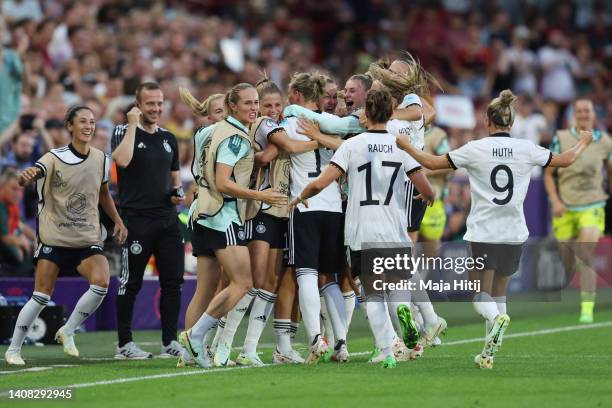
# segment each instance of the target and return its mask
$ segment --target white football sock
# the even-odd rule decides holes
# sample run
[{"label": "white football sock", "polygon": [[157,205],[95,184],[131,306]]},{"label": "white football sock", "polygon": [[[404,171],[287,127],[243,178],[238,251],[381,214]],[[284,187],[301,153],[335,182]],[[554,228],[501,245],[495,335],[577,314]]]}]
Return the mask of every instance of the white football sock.
[{"label": "white football sock", "polygon": [[234,337],[238,327],[252,300],[256,297],[257,291],[251,288],[228,314],[226,320],[225,327],[219,339],[219,343],[223,343],[227,345],[229,349],[231,349]]},{"label": "white football sock", "polygon": [[320,298],[321,308],[320,319],[321,335],[325,337],[329,344],[334,344],[335,340],[334,334],[332,326],[331,321],[325,300],[325,299],[322,293],[320,293]]},{"label": "white football sock", "polygon": [[371,295],[366,297],[366,305],[368,317],[368,321],[376,342],[376,346],[381,350],[386,349],[392,346],[394,336],[394,332],[389,323],[389,316],[382,296],[378,295]]},{"label": "white football sock", "polygon": [[339,285],[335,282],[330,282],[321,289],[325,299],[335,338],[335,342],[342,340],[346,341],[346,329],[345,318],[346,312],[344,308],[344,300]]},{"label": "white football sock", "polygon": [[285,354],[289,353],[292,349],[291,342],[291,336],[292,330],[291,321],[288,319],[274,319],[273,324],[274,331],[276,336],[276,341],[277,349],[280,353]]},{"label": "white football sock", "polygon": [[356,297],[355,292],[351,290],[351,291],[342,293],[344,301],[345,309],[345,322],[347,333],[349,329],[356,303]]},{"label": "white football sock", "polygon": [[190,337],[197,341],[203,341],[204,337],[209,330],[218,322],[218,319],[213,317],[209,315],[205,312],[194,325],[190,330]]},{"label": "white football sock", "polygon": [[89,289],[83,294],[77,303],[69,318],[64,326],[64,332],[68,335],[73,335],[75,330],[94,312],[95,312],[102,302],[107,293],[107,288],[95,285],[90,285]]},{"label": "white football sock", "polygon": [[10,345],[8,349],[10,351],[20,352],[21,348],[26,335],[31,325],[47,304],[50,298],[50,296],[40,292],[33,292],[32,296],[21,310],[18,316]]},{"label": "white football sock", "polygon": [[210,347],[211,347],[215,337],[217,330],[213,330],[218,327],[218,322],[210,329],[212,330],[208,330],[203,340],[205,346]]},{"label": "white football sock", "polygon": [[296,272],[298,287],[299,303],[303,321],[306,328],[310,346],[314,340],[321,332],[319,319],[321,310],[321,304],[319,296],[318,283],[318,275],[316,270],[309,268],[298,268]]},{"label": "white football sock", "polygon": [[299,327],[299,323],[296,323],[291,321],[290,323],[291,329],[290,340],[291,338],[291,343],[292,345],[294,341]]},{"label": "white football sock", "polygon": [[505,296],[500,296],[496,297],[492,297],[496,304],[499,312],[501,314],[506,314],[507,310],[506,305],[507,297]]},{"label": "white football sock", "polygon": [[473,304],[475,309],[477,313],[487,320],[491,325],[499,313],[499,311],[495,302],[487,292],[481,292],[474,296],[473,300]]},{"label": "white football sock", "polygon": [[251,310],[249,318],[249,322],[243,347],[243,351],[247,353],[256,352],[257,345],[277,298],[277,294],[260,289],[259,288]]},{"label": "white football sock", "polygon": [[226,319],[225,315],[224,317],[220,318],[217,323],[217,326],[213,340],[210,346],[211,350],[215,350],[217,346],[222,333],[225,327]]},{"label": "white football sock", "polygon": [[[426,291],[421,289],[413,291],[412,300],[419,310],[423,319],[425,327],[430,327],[434,325],[438,322],[438,317],[435,312],[432,305],[428,295]],[[422,280],[421,276],[418,271],[414,273],[412,280],[419,282]],[[421,287],[419,283],[417,283],[417,287]]]}]

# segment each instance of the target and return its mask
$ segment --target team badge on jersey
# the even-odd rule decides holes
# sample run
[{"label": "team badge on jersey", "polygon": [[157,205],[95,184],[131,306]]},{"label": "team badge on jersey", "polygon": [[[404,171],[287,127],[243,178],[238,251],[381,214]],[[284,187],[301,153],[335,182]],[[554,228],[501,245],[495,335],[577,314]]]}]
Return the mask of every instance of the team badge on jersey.
[{"label": "team badge on jersey", "polygon": [[266,126],[272,128],[277,127],[277,124],[271,119],[267,119],[266,122]]},{"label": "team badge on jersey", "polygon": [[256,228],[256,232],[260,234],[264,234],[266,232],[266,228],[264,224],[263,223],[259,223]]},{"label": "team badge on jersey", "polygon": [[44,254],[48,254],[52,252],[52,248],[48,246],[44,246],[42,247],[42,251]]},{"label": "team badge on jersey", "polygon": [[135,255],[139,255],[142,251],[142,245],[138,242],[140,241],[133,241],[131,245],[130,246],[130,252]]},{"label": "team badge on jersey", "polygon": [[244,230],[240,229],[242,230],[239,230],[237,235],[240,240],[244,240],[245,238],[245,234]]},{"label": "team badge on jersey", "polygon": [[168,142],[168,141],[164,139],[163,144],[164,149],[169,153],[173,152],[172,151],[171,147]]},{"label": "team badge on jersey", "polygon": [[63,178],[62,174],[60,170],[56,170],[54,174],[53,181],[53,187],[56,188],[66,187],[67,183],[63,180]]}]

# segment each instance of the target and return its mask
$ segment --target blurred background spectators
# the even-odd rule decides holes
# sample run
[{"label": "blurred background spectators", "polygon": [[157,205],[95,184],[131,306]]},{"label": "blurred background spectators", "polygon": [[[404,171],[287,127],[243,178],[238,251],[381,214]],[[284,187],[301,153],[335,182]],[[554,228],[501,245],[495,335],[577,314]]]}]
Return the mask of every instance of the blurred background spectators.
[{"label": "blurred background spectators", "polygon": [[[612,2],[596,0],[557,1],[553,0],[414,0],[401,2],[390,0],[321,1],[317,0],[87,0],[3,0],[0,21],[0,171],[29,166],[49,149],[66,144],[69,138],[61,124],[67,107],[78,102],[90,105],[99,121],[93,145],[108,152],[114,126],[126,121],[125,112],[132,100],[137,85],[145,79],[159,82],[166,96],[162,124],[176,135],[180,145],[181,173],[187,188],[191,180],[189,169],[193,147],[190,141],[195,130],[204,123],[179,101],[178,86],[187,86],[200,100],[213,93],[222,93],[236,82],[256,82],[263,71],[284,89],[292,72],[317,69],[334,76],[341,90],[350,74],[366,71],[369,63],[382,56],[393,58],[401,50],[409,50],[440,80],[444,93],[464,95],[473,101],[476,121],[475,129],[447,128],[451,149],[486,134],[481,123],[486,103],[501,90],[509,87],[521,97],[513,135],[547,146],[556,129],[570,125],[572,99],[586,97],[594,101],[600,129],[610,129],[612,117],[611,79],[612,46],[610,33]],[[469,187],[461,174],[457,174],[446,198],[449,219],[445,239],[460,239],[469,207]],[[20,205],[22,217],[32,222],[37,204],[34,190],[26,190]]]}]

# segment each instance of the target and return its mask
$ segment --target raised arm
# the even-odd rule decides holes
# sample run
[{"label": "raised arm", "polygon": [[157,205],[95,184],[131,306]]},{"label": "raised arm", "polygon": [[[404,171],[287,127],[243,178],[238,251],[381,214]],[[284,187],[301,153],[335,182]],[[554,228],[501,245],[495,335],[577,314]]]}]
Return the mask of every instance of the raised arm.
[{"label": "raised arm", "polygon": [[410,139],[406,136],[400,136],[396,138],[396,142],[399,148],[405,151],[424,167],[431,170],[439,170],[452,168],[448,160],[446,155],[439,156],[433,155],[416,148],[410,143]]},{"label": "raised arm", "polygon": [[309,120],[316,121],[323,132],[330,134],[335,134],[344,135],[354,133],[360,133],[366,130],[361,128],[358,117],[350,115],[342,118],[334,115],[326,114],[326,115],[318,113],[298,105],[290,105],[284,109],[284,116],[287,117],[293,116],[298,117],[304,117]]},{"label": "raised arm", "polygon": [[295,140],[290,138],[284,130],[274,132],[268,139],[278,147],[284,151],[291,154],[296,154],[303,153],[317,149],[319,146],[318,142],[313,140],[309,141],[301,141]]},{"label": "raised arm", "polygon": [[136,129],[139,123],[141,112],[137,107],[133,107],[127,114],[128,122],[128,126],[125,132],[125,134],[119,145],[117,145],[112,154],[112,158],[119,167],[126,168],[130,163],[133,157],[135,140]]},{"label": "raised arm", "polygon": [[573,147],[562,153],[553,156],[549,164],[549,167],[560,167],[562,168],[567,167],[574,163],[579,156],[584,150],[592,141],[592,132],[588,131],[580,131],[581,138],[579,142]]},{"label": "raised arm", "polygon": [[309,137],[328,149],[337,150],[344,141],[343,139],[337,136],[328,135],[321,132],[317,123],[303,118],[300,118],[298,121],[299,125],[298,132]]}]

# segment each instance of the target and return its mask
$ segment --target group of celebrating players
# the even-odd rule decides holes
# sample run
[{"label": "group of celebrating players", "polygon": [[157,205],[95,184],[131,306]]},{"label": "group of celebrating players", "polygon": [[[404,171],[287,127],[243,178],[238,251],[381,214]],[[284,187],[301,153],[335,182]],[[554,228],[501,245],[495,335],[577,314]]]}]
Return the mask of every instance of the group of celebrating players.
[{"label": "group of celebrating players", "polygon": [[[256,84],[239,83],[224,94],[211,95],[201,103],[182,87],[180,97],[197,115],[205,116],[211,124],[196,131],[192,171],[198,192],[188,214],[193,255],[197,257],[197,287],[185,315],[185,330],[178,336],[182,348],[177,366],[264,365],[257,352],[258,341],[272,312],[276,344],[272,362],[314,364],[321,360],[349,361],[347,336],[357,296],[363,301],[376,348],[369,360],[386,368],[422,355],[424,349],[440,342],[439,336],[447,330],[447,322],[435,312],[425,290],[386,292],[372,288],[370,255],[381,248],[414,255],[420,230],[424,240],[440,242],[446,217],[441,199],[449,172],[463,167],[469,175],[472,199],[465,238],[474,256],[486,259],[484,270],[470,271],[470,279],[480,280],[480,289],[473,297],[474,308],[486,321],[484,348],[474,359],[479,368],[491,368],[510,320],[506,312],[506,290],[511,275],[518,269],[522,245],[529,236],[522,207],[533,167],[564,168],[573,164],[595,139],[612,152],[608,135],[592,132],[593,120],[573,130],[573,138],[555,152],[509,136],[514,119],[514,95],[507,89],[489,103],[484,121],[489,135],[450,152],[443,129],[431,125],[435,112],[429,102],[429,88],[439,84],[410,54],[404,52],[398,60],[372,63],[367,73],[353,75],[345,85],[346,112],[336,116],[337,85],[332,79],[315,72],[296,73],[289,83],[285,108],[282,89],[265,77]],[[61,151],[51,151],[20,177],[23,184],[36,181],[42,194],[39,233],[43,245],[37,255],[36,287],[33,295],[20,314],[12,342],[4,357],[11,364],[24,364],[20,351],[26,330],[48,301],[58,272],[57,251],[73,251],[70,260],[92,284],[56,337],[68,351],[74,350],[74,329],[99,307],[108,286],[108,265],[101,253],[96,216],[98,201],[115,222],[115,238],[123,244],[127,232],[105,188],[108,164],[89,143],[96,124],[92,113],[86,107],[74,107],[65,121],[72,135],[72,143]],[[92,224],[87,235],[61,241],[55,224],[71,216],[64,211],[70,198],[82,189],[90,204],[79,222]],[[234,334],[250,305],[246,340],[234,364],[230,357]],[[310,343],[307,355],[302,357],[291,344],[301,320]],[[142,114],[136,106],[128,114],[128,128],[137,126]],[[71,193],[55,193],[62,183],[73,183]],[[412,271],[411,280],[423,280],[427,271]]]}]

